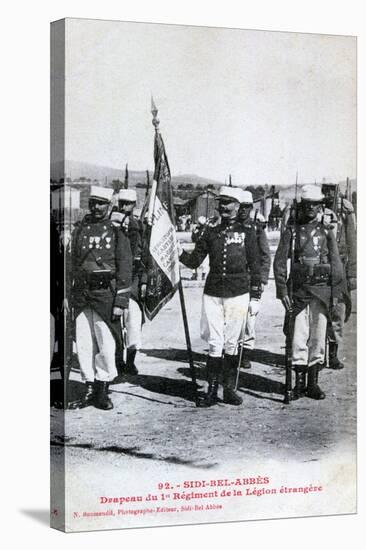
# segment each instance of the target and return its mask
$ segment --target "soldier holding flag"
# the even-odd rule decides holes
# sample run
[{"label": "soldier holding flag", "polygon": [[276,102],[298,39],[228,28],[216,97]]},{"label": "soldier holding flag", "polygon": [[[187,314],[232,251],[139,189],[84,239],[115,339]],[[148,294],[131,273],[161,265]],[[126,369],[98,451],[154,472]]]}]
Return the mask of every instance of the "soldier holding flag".
[{"label": "soldier holding flag", "polygon": [[217,402],[219,380],[222,374],[224,402],[233,405],[241,405],[242,399],[236,392],[239,359],[237,349],[237,345],[242,327],[243,321],[247,314],[249,299],[260,298],[261,284],[256,233],[252,227],[245,227],[237,220],[242,190],[234,187],[221,186],[219,198],[219,212],[221,216],[221,223],[214,227],[208,227],[196,245],[192,253],[181,252],[180,261],[191,269],[197,268],[208,255],[210,262],[210,270],[206,280],[203,297],[201,325],[201,337],[209,343],[209,351],[207,361],[208,390],[205,405],[210,406]]}]

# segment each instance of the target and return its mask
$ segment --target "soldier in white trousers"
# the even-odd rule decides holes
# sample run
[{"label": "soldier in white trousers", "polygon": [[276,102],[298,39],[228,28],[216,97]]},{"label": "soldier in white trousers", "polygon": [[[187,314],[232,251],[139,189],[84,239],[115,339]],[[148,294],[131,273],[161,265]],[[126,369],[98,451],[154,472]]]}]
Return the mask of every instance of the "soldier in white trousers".
[{"label": "soldier in white trousers", "polygon": [[223,402],[233,405],[240,405],[243,399],[237,394],[238,358],[237,345],[244,317],[247,313],[249,298],[257,296],[260,291],[260,277],[256,236],[253,228],[245,228],[237,220],[241,194],[241,189],[226,186],[220,188],[219,203],[219,210],[221,217],[221,223],[213,228],[209,226],[198,241],[192,253],[182,252],[179,259],[188,267],[195,270],[209,255],[210,268],[204,288],[201,325],[201,336],[208,342],[209,348],[207,363],[208,389],[205,406],[217,404],[219,379],[222,374],[223,394]]},{"label": "soldier in white trousers", "polygon": [[92,185],[89,203],[90,212],[76,228],[72,240],[72,302],[76,319],[76,344],[82,379],[85,384],[85,392],[81,399],[73,404],[71,408],[80,408],[93,405],[101,409],[108,410],[113,408],[113,404],[108,394],[108,385],[117,375],[115,360],[116,344],[122,346],[121,338],[120,319],[124,310],[128,308],[132,275],[132,258],[130,245],[126,236],[114,227],[107,215],[113,190]]}]

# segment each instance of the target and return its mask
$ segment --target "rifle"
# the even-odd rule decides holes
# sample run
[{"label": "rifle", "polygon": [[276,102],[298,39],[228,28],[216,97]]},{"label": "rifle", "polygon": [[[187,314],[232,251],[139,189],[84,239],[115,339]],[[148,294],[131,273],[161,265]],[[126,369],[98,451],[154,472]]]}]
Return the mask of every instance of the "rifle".
[{"label": "rifle", "polygon": [[[285,384],[284,403],[289,404],[292,399],[292,357],[294,326],[294,314],[292,309],[287,312],[287,321],[286,340],[285,363]],[[290,257],[291,273],[294,262],[294,253],[296,233],[295,232],[295,223],[294,227],[291,231],[290,252]],[[288,286],[288,295],[292,305],[293,293],[293,286],[292,277],[291,274]]]},{"label": "rifle", "polygon": [[284,404],[289,404],[292,399],[292,353],[293,345],[294,323],[295,322],[294,315],[292,308],[293,294],[293,285],[292,276],[294,263],[296,234],[297,214],[297,198],[298,178],[298,174],[296,174],[295,197],[293,204],[293,224],[291,229],[290,250],[290,276],[288,286],[288,296],[290,300],[291,308],[287,313],[286,347],[285,356],[285,381]]},{"label": "rifle", "polygon": [[126,310],[124,310],[122,315],[121,318],[121,333],[123,348],[122,353],[123,361],[126,366],[127,363],[127,336],[126,317],[125,319],[126,314],[128,314]]},{"label": "rifle", "polygon": [[[239,347],[238,362],[236,375],[236,379],[235,386],[234,390],[237,391],[239,382],[240,370],[241,363],[243,355],[244,347],[244,341],[243,336],[242,336],[238,343]],[[242,333],[245,327],[245,320],[244,323],[242,330]]]}]

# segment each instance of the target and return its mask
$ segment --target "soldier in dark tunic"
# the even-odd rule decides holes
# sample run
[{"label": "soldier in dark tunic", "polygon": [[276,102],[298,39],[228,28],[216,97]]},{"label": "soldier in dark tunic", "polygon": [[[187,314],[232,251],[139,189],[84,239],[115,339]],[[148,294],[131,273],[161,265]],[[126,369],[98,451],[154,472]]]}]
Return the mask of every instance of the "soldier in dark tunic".
[{"label": "soldier in dark tunic", "polygon": [[[122,189],[119,194],[118,201],[118,208],[119,212],[118,223],[120,230],[126,235],[130,242],[133,261],[133,267],[131,292],[128,310],[125,318],[127,334],[127,350],[126,363],[121,362],[119,369],[120,374],[138,375],[138,370],[135,363],[137,354],[141,347],[142,341],[142,327],[144,320],[143,309],[143,305],[146,292],[147,274],[143,259],[144,253],[144,228],[142,223],[134,215],[134,209],[136,205],[137,198],[135,189]],[[114,215],[113,219],[118,220]]]},{"label": "soldier in dark tunic", "polygon": [[[294,390],[294,399],[306,396],[315,399],[324,399],[325,395],[318,384],[318,375],[324,365],[327,323],[333,306],[342,294],[344,281],[343,270],[335,238],[331,229],[320,222],[317,217],[322,207],[323,196],[320,187],[313,185],[303,186],[301,201],[294,224],[287,226],[282,235],[274,260],[274,273],[278,298],[282,301],[287,313],[291,313],[295,317],[293,335],[288,335],[292,340],[292,363],[296,376],[296,384]],[[292,256],[293,260],[288,279],[287,262]],[[288,292],[292,286],[292,297]]]},{"label": "soldier in dark tunic", "polygon": [[132,272],[132,256],[128,238],[120,231],[115,229],[111,221],[107,216],[112,190],[92,185],[89,203],[90,212],[75,230],[72,241],[72,276],[73,280],[72,299],[76,321],[76,343],[82,378],[85,383],[85,393],[81,401],[74,404],[75,408],[93,404],[99,408],[107,410],[114,407],[107,393],[109,384],[116,376],[115,355],[116,344],[122,346],[120,317],[128,307]]},{"label": "soldier in dark tunic", "polygon": [[260,275],[258,259],[257,239],[253,228],[244,228],[237,218],[240,203],[241,189],[224,186],[220,188],[219,209],[222,222],[215,227],[208,227],[197,243],[192,253],[182,252],[180,256],[181,262],[191,269],[197,268],[208,255],[210,262],[210,270],[207,277],[204,290],[201,324],[201,337],[209,343],[209,350],[207,362],[208,390],[206,402],[207,406],[214,405],[217,401],[219,378],[223,374],[223,399],[226,404],[239,405],[243,402],[236,392],[238,373],[238,353],[237,346],[244,319],[247,314],[249,299],[260,296]]},{"label": "soldier in dark tunic", "polygon": [[344,326],[350,315],[352,306],[351,299],[351,291],[356,289],[357,283],[357,266],[356,262],[357,256],[356,229],[356,225],[353,205],[348,200],[341,196],[336,196],[337,186],[333,184],[322,184],[322,190],[325,196],[325,209],[323,213],[324,219],[333,229],[344,271],[344,286],[342,295],[334,306],[331,313],[331,319],[328,325],[329,357],[329,368],[337,370],[344,368],[344,364],[340,360],[338,356],[338,351],[339,347],[342,343]]},{"label": "soldier in dark tunic", "polygon": [[[242,222],[245,228],[253,228],[257,237],[257,241],[259,256],[261,283],[262,293],[267,284],[271,265],[271,258],[269,246],[265,228],[265,222],[263,217],[253,209],[253,197],[251,192],[243,190],[242,194],[240,207],[238,216],[238,220]],[[257,318],[260,308],[260,298],[251,298],[248,309],[248,314],[244,326],[243,334],[241,335],[241,339],[244,350],[241,366],[243,368],[251,368],[251,364],[247,355],[248,351],[253,350],[255,343],[255,327]]]}]

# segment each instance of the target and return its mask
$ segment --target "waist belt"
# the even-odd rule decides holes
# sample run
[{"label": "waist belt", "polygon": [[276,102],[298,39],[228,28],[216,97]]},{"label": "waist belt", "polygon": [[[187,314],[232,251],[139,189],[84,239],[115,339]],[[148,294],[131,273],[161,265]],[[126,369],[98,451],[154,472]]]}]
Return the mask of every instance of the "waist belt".
[{"label": "waist belt", "polygon": [[318,263],[300,263],[300,262],[293,265],[292,275],[294,283],[300,286],[301,284],[320,285],[326,285],[330,284],[331,280],[331,267],[329,263],[324,264]]},{"label": "waist belt", "polygon": [[87,271],[82,272],[81,276],[79,277],[77,286],[91,290],[99,290],[106,289],[110,288],[111,281],[115,278],[115,272],[108,270],[101,270],[103,269],[89,272]]},{"label": "waist belt", "polygon": [[328,262],[328,256],[322,255],[324,256],[316,256],[312,257],[306,256],[299,256],[298,261],[298,263],[309,266],[322,265],[329,265]]}]

